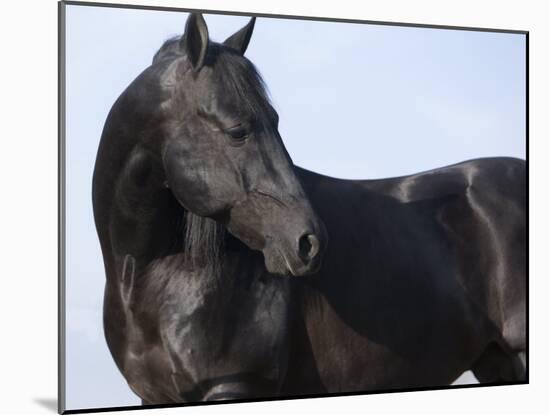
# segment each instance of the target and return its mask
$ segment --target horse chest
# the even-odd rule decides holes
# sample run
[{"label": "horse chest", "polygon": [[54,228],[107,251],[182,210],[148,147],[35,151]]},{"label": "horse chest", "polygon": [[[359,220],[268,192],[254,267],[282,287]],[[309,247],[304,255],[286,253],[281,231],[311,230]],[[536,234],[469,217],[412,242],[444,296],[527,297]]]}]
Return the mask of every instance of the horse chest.
[{"label": "horse chest", "polygon": [[[163,382],[157,382],[163,390],[155,391],[156,395],[169,396],[176,394],[180,400],[201,400],[213,388],[226,383],[242,383],[244,379],[255,384],[277,385],[285,369],[290,295],[287,281],[247,269],[224,267],[226,274],[217,278],[187,271],[170,272],[163,275],[144,275],[150,281],[143,284],[143,301],[133,302],[132,319],[133,332],[127,334],[126,374],[135,379],[163,378]],[[157,338],[153,347],[144,334],[152,326],[156,326]],[[133,388],[140,390],[150,388],[153,382]],[[157,370],[153,377],[150,368]]]}]

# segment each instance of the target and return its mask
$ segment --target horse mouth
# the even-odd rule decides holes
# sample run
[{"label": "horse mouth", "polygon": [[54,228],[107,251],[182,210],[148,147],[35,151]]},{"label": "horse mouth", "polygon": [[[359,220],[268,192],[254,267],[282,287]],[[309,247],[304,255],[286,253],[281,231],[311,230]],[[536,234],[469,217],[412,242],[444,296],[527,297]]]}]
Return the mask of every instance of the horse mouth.
[{"label": "horse mouth", "polygon": [[297,272],[295,270],[290,263],[286,255],[279,250],[278,249],[279,253],[284,260],[286,267],[288,271],[293,276],[298,276]]},{"label": "horse mouth", "polygon": [[280,249],[275,249],[280,259],[276,263],[280,264],[280,270],[278,266],[271,270],[266,260],[266,264],[269,271],[276,274],[289,276],[298,277],[306,276],[314,274],[318,272],[320,268],[321,264],[320,260],[316,261],[313,263],[305,264],[300,261],[294,261]]}]

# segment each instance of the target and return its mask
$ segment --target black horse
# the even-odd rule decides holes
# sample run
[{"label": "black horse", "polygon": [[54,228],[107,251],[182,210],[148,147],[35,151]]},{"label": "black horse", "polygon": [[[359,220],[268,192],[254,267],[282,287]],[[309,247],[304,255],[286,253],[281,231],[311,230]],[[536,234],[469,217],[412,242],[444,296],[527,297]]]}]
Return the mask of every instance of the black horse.
[{"label": "black horse", "polygon": [[479,159],[402,178],[362,181],[333,179],[294,166],[278,134],[278,115],[270,104],[258,72],[243,55],[252,35],[254,19],[220,45],[209,40],[207,25],[200,14],[190,14],[183,37],[167,41],[156,54],[152,63],[121,95],[111,109],[101,139],[93,179],[94,214],[106,271],[104,325],[109,351],[134,392],[147,404],[437,386],[449,384],[470,368],[481,382],[526,382],[526,162],[510,158]]}]

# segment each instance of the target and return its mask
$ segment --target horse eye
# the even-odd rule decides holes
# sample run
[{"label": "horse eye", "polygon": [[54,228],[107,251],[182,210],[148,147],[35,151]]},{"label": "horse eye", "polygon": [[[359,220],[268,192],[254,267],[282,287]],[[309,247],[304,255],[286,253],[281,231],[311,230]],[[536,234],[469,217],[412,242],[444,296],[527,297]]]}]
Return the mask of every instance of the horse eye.
[{"label": "horse eye", "polygon": [[239,125],[234,126],[224,130],[225,133],[229,135],[232,139],[238,141],[243,141],[247,139],[249,134],[245,127],[239,124]]}]

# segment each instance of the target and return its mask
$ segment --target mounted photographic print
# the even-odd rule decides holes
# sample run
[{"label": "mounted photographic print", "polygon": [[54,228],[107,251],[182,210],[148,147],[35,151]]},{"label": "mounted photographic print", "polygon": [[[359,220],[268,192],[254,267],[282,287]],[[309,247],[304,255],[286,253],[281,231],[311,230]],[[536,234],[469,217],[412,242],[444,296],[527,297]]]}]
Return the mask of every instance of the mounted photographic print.
[{"label": "mounted photographic print", "polygon": [[60,413],[311,397],[528,383],[527,328],[527,32],[282,16],[61,2],[60,17]]}]

